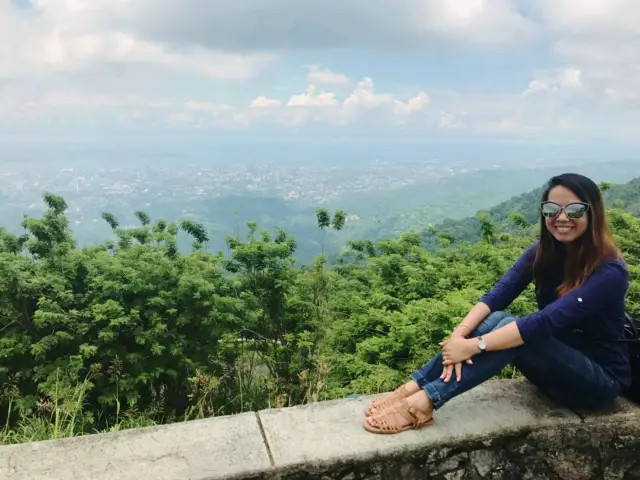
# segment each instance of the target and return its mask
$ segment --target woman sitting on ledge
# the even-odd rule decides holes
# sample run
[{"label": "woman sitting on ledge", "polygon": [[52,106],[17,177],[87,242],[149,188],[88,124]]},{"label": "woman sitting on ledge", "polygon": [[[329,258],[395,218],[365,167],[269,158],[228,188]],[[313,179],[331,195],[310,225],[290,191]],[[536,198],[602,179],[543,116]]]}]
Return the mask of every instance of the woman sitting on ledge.
[{"label": "woman sitting on ledge", "polygon": [[[602,407],[618,396],[631,380],[628,349],[625,343],[602,341],[624,338],[625,306],[624,299],[628,286],[628,271],[608,229],[602,197],[596,184],[586,177],[576,174],[564,174],[550,179],[542,198],[540,239],[526,250],[500,281],[470,311],[448,340],[441,343],[441,353],[411,375],[412,380],[368,406],[364,426],[369,432],[391,434],[432,424],[434,412],[452,398],[499,374],[511,362],[534,384],[550,398],[568,407],[589,409]],[[519,318],[503,312],[531,282],[535,281],[538,312]]]}]

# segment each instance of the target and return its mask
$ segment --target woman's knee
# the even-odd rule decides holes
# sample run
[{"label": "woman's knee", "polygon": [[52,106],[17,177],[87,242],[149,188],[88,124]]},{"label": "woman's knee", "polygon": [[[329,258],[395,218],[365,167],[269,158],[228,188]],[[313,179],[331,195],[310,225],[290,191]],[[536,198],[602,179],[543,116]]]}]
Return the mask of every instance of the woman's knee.
[{"label": "woman's knee", "polygon": [[507,312],[500,311],[496,311],[491,313],[478,327],[475,333],[484,335],[505,325],[514,321],[517,318],[511,314]]}]

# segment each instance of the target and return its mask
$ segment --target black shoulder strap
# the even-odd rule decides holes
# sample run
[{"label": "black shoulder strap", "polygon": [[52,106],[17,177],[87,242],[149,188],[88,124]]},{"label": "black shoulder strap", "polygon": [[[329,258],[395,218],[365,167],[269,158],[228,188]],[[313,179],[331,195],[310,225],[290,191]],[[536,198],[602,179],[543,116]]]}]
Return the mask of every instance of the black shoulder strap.
[{"label": "black shoulder strap", "polygon": [[629,329],[629,331],[636,340],[640,340],[640,325],[638,325],[639,321],[628,314],[628,312],[625,312],[625,317],[627,325]]}]

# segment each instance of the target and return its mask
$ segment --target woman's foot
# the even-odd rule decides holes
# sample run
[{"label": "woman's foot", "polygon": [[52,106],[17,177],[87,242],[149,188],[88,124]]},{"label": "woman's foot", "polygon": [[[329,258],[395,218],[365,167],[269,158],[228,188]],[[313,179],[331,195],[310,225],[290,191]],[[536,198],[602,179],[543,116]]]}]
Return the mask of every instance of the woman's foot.
[{"label": "woman's foot", "polygon": [[416,429],[433,424],[433,405],[431,401],[424,391],[420,390],[409,397],[399,401],[392,407],[386,409],[380,413],[367,417],[364,423],[364,428],[369,432],[381,434],[393,434],[402,432],[411,429]]},{"label": "woman's foot", "polygon": [[365,413],[367,416],[376,415],[383,412],[387,408],[391,407],[409,397],[415,393],[421,390],[417,383],[415,381],[411,380],[394,391],[389,394],[375,400],[365,409]]}]

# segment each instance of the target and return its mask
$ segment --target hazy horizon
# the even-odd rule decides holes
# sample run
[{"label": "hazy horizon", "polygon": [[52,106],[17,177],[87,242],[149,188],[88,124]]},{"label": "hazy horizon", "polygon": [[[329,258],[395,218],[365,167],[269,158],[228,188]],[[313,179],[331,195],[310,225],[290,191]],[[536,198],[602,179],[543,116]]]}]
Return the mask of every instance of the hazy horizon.
[{"label": "hazy horizon", "polygon": [[22,162],[59,164],[85,162],[101,165],[123,163],[127,165],[171,162],[189,164],[303,164],[352,165],[401,162],[436,163],[443,165],[459,162],[486,168],[496,165],[507,166],[524,166],[524,162],[539,166],[558,163],[578,165],[582,162],[640,161],[640,148],[633,145],[613,145],[588,142],[577,144],[539,144],[512,139],[499,142],[465,140],[461,141],[422,139],[397,139],[389,140],[347,139],[343,140],[327,139],[274,138],[243,140],[231,138],[205,138],[193,135],[174,139],[160,138],[121,139],[118,143],[104,140],[84,139],[71,141],[42,139],[24,143],[16,139],[0,141],[0,166]]}]

